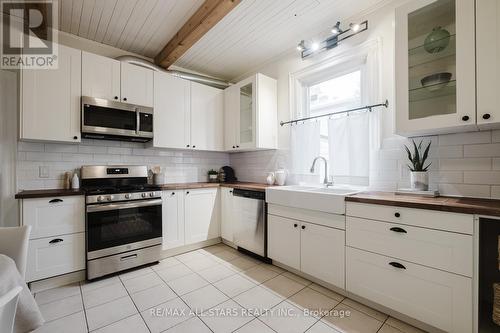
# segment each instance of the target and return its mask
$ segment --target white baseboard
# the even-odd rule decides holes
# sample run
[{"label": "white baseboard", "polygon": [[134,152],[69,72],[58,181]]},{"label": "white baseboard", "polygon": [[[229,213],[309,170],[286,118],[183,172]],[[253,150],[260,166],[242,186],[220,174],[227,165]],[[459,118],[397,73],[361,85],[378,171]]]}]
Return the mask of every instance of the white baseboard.
[{"label": "white baseboard", "polygon": [[86,278],[86,271],[84,270],[74,272],[70,273],[49,278],[41,280],[36,281],[29,283],[29,287],[32,293],[40,292],[45,290],[63,286],[77,282],[84,281]]}]

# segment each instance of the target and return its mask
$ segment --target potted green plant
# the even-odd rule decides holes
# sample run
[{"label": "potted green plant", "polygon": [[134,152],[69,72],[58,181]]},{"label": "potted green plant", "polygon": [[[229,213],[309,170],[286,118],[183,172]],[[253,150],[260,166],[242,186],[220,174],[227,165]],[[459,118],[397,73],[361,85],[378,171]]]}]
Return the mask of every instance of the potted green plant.
[{"label": "potted green plant", "polygon": [[431,143],[430,141],[422,153],[422,146],[423,140],[417,145],[414,140],[412,140],[413,146],[413,153],[406,145],[404,146],[407,153],[410,164],[408,164],[410,171],[410,177],[411,189],[418,191],[428,191],[428,175],[427,171],[431,164],[430,161],[426,166],[426,161],[428,157],[429,150],[430,150]]},{"label": "potted green plant", "polygon": [[218,172],[212,169],[208,171],[208,181],[211,182],[218,182]]}]

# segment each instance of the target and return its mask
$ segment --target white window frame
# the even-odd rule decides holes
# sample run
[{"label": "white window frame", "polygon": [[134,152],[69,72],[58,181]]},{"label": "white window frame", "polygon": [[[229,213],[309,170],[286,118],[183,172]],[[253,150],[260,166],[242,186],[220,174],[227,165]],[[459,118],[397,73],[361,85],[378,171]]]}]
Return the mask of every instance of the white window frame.
[{"label": "white window frame", "polygon": [[[304,117],[308,112],[307,107],[306,91],[310,81],[315,81],[314,77],[321,77],[321,73],[329,73],[341,72],[342,66],[349,72],[351,68],[358,66],[360,67],[366,64],[368,50],[379,43],[375,40],[369,40],[352,49],[347,49],[307,67],[295,72],[289,73],[289,91],[290,119],[296,119]],[[363,90],[365,86],[363,79],[365,75],[363,69],[361,86]],[[324,75],[328,78],[328,74]]]}]

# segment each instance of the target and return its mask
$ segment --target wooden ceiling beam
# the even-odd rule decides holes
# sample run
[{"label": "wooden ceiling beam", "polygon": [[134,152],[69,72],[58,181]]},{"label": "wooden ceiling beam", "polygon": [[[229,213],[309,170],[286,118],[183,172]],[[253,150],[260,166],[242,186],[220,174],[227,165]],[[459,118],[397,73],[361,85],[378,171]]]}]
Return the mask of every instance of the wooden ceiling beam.
[{"label": "wooden ceiling beam", "polygon": [[164,68],[168,68],[199,40],[224,17],[242,1],[240,0],[206,0],[203,4],[180,29],[155,58],[155,63]]}]

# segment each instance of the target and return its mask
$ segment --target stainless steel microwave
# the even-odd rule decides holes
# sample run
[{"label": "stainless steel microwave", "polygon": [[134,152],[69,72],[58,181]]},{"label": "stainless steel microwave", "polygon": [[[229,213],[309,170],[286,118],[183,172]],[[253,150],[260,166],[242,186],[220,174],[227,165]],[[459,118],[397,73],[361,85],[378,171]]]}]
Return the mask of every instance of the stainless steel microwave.
[{"label": "stainless steel microwave", "polygon": [[150,141],[153,137],[153,108],[97,98],[83,96],[81,99],[82,106],[81,110],[81,127],[82,137],[86,138],[145,142]]}]

